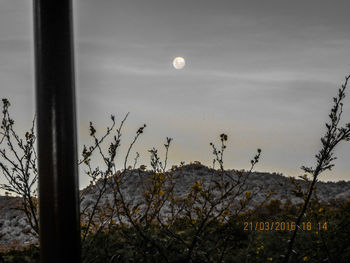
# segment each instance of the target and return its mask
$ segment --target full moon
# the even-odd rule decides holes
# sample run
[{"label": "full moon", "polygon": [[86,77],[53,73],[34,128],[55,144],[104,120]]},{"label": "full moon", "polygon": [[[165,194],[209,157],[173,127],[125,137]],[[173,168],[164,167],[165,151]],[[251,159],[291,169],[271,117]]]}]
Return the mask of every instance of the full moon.
[{"label": "full moon", "polygon": [[173,65],[175,69],[180,69],[184,68],[185,64],[185,59],[182,57],[176,57],[173,61]]}]

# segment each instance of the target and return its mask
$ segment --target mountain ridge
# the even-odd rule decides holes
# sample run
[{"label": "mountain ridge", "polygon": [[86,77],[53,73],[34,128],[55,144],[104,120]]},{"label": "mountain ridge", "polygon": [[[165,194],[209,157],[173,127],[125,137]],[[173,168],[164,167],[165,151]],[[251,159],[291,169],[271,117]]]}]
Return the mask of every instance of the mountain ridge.
[{"label": "mountain ridge", "polygon": [[[257,205],[265,199],[266,194],[272,190],[273,194],[270,200],[279,199],[282,203],[287,200],[291,200],[295,204],[303,202],[302,195],[307,189],[307,182],[301,178],[287,177],[281,174],[265,172],[252,172],[247,181],[247,190],[255,192],[259,187],[259,193],[253,197],[253,205]],[[0,251],[13,247],[18,248],[38,243],[37,237],[32,235],[24,213],[15,208],[21,201],[20,197],[0,196]],[[176,175],[176,187],[175,192],[179,195],[185,195],[189,190],[191,185],[199,180],[205,185],[210,180],[210,176],[214,173],[220,173],[221,171],[203,165],[198,162],[185,165],[173,167],[170,171]],[[320,202],[328,204],[332,202],[344,202],[350,199],[350,181],[328,182],[321,181],[317,183],[317,189],[316,194]],[[121,187],[126,199],[136,201],[142,199],[142,185],[144,182],[142,178],[146,179],[151,175],[151,171],[140,169],[125,170],[125,181]],[[84,198],[80,205],[81,209],[88,205],[96,199],[98,185],[102,180],[81,190],[80,193],[84,193]],[[108,187],[101,203],[108,201],[112,201],[113,195]],[[232,169],[224,171],[232,177],[237,175],[237,170]]]}]

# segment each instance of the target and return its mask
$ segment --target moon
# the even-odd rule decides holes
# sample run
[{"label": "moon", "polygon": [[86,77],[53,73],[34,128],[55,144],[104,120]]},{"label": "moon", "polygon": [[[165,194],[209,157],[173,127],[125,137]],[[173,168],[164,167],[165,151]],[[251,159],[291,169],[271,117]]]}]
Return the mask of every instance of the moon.
[{"label": "moon", "polygon": [[176,57],[175,59],[174,57],[173,63],[173,67],[178,70],[181,69],[183,69],[186,63],[184,58],[182,57]]}]

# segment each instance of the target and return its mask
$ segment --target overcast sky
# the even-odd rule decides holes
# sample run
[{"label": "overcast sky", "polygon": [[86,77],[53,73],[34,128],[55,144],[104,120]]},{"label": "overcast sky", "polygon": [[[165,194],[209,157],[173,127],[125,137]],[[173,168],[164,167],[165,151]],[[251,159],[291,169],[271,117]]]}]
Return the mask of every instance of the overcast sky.
[{"label": "overcast sky", "polygon": [[[325,131],[324,126],[332,101],[346,74],[350,72],[350,30],[349,1],[325,1],[317,0],[299,1],[268,0],[262,1],[150,0],[136,1],[98,0],[74,0],[77,91],[79,140],[80,146],[88,142],[88,122],[93,121],[101,131],[105,129],[110,114],[115,114],[119,122],[130,111],[125,128],[120,160],[134,133],[140,125],[146,123],[147,127],[135,149],[141,153],[140,163],[149,163],[149,155],[147,150],[153,147],[161,148],[167,136],[174,138],[169,158],[171,163],[198,161],[210,165],[212,158],[209,142],[217,142],[220,133],[228,133],[229,139],[225,162],[227,168],[249,168],[250,161],[257,148],[262,148],[262,158],[256,169],[262,171],[281,172],[286,175],[301,175],[300,165],[314,165],[314,155],[320,147],[319,138]],[[34,113],[34,68],[31,0],[1,0],[0,5],[0,97],[7,97],[12,103],[11,109],[20,132],[29,126]],[[322,176],[322,180],[350,180],[350,143],[344,143],[337,150],[338,159],[334,171]],[[180,55],[186,59],[186,67],[176,71],[172,66],[172,59]],[[344,120],[350,121],[350,99],[346,98],[344,114]],[[81,177],[81,184],[85,186],[86,180]]]}]

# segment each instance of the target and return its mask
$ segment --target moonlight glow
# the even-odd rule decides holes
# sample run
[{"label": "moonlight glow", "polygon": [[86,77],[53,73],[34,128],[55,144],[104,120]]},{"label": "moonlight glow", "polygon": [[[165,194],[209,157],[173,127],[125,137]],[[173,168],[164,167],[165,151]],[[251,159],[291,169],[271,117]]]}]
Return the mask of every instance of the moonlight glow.
[{"label": "moonlight glow", "polygon": [[176,57],[173,61],[173,65],[175,69],[180,69],[184,68],[185,64],[185,59],[182,57]]}]

